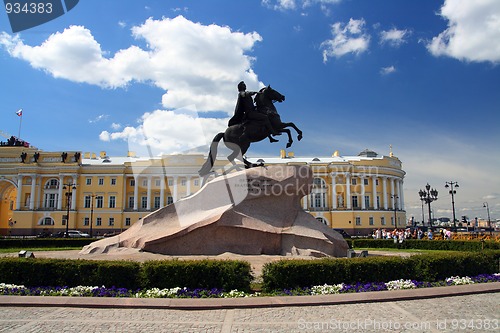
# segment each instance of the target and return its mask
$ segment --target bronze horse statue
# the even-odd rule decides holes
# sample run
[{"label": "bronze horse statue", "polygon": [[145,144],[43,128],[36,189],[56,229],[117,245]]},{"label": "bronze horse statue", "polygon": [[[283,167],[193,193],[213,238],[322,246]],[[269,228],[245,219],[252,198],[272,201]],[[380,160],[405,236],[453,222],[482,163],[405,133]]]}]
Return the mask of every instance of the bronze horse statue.
[{"label": "bronze horse statue", "polygon": [[[214,138],[210,146],[210,150],[207,160],[199,171],[199,175],[203,177],[210,173],[215,162],[219,142],[222,138],[225,144],[232,152],[227,158],[231,163],[235,164],[235,160],[241,152],[243,162],[247,168],[264,165],[262,164],[253,164],[247,160],[244,156],[249,148],[251,143],[261,141],[270,136],[269,130],[260,122],[246,120],[240,124],[229,126],[225,132],[218,133]],[[302,132],[293,122],[283,123],[274,105],[274,102],[284,102],[285,96],[268,86],[263,88],[257,93],[255,98],[256,108],[255,112],[259,112],[267,114],[274,130],[280,133],[286,133],[288,137],[287,148],[291,146],[293,142],[291,131],[285,127],[291,127],[295,129],[298,135],[297,138],[300,142],[302,138]]]}]

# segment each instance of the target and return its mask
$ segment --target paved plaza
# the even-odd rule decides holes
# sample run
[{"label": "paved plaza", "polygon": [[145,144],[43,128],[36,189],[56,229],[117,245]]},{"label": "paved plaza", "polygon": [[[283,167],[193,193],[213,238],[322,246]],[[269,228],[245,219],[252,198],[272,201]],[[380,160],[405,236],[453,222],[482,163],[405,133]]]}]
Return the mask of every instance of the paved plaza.
[{"label": "paved plaza", "polygon": [[321,296],[271,297],[236,299],[107,299],[101,298],[0,296],[0,332],[25,333],[38,332],[73,332],[77,333],[104,332],[332,332],[500,332],[500,282],[474,285],[433,288],[417,290],[391,291]]}]

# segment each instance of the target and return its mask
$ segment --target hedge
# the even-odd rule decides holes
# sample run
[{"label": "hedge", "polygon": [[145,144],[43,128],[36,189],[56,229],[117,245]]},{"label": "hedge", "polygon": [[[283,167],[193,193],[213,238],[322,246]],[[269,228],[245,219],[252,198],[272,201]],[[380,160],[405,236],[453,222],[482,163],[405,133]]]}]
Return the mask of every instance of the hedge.
[{"label": "hedge", "polygon": [[415,239],[409,239],[405,240],[401,243],[396,243],[392,240],[386,239],[379,239],[362,238],[358,239],[351,239],[347,241],[352,248],[386,248],[409,249],[441,250],[462,251],[480,251],[484,249],[495,250],[500,250],[500,242],[491,241],[469,240],[429,240],[425,239],[421,240]]},{"label": "hedge", "polygon": [[124,288],[131,289],[179,287],[212,289],[210,288],[219,288],[227,290],[237,289],[243,291],[250,290],[250,282],[252,278],[250,264],[242,261],[224,260],[183,261],[177,260],[148,261],[143,263],[128,261],[116,261],[22,258],[0,258],[0,282],[22,285],[29,287],[52,286],[100,286]]},{"label": "hedge", "polygon": [[92,238],[9,238],[7,239],[0,239],[0,248],[27,248],[25,249],[34,248],[46,248],[71,247],[82,247],[87,245],[97,240],[98,239]]},{"label": "hedge", "polygon": [[410,279],[431,282],[453,276],[468,276],[497,273],[499,268],[500,251],[486,251],[482,252],[443,254],[432,254],[416,255],[409,257],[386,257],[342,258],[336,259],[328,258],[316,260],[301,260],[295,259],[279,261],[265,264],[263,268],[263,290],[268,291],[310,287],[316,285],[346,283],[353,284],[358,282],[362,283],[388,281],[399,279]]}]

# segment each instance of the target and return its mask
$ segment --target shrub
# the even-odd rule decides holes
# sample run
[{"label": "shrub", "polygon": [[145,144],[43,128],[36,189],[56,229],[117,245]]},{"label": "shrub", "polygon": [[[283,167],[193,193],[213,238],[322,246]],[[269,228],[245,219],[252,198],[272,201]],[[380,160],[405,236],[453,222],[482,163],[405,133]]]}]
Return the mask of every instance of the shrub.
[{"label": "shrub", "polygon": [[263,290],[268,291],[283,289],[305,288],[316,285],[346,283],[363,283],[404,279],[414,279],[431,282],[457,275],[476,275],[493,273],[497,272],[500,255],[500,251],[486,252],[478,253],[430,254],[412,256],[408,258],[398,257],[373,257],[344,259],[303,260],[296,259],[279,261],[266,264],[263,269]]},{"label": "shrub", "polygon": [[199,288],[221,288],[227,290],[237,289],[247,292],[250,288],[250,283],[252,278],[250,264],[247,262],[232,260],[161,260],[145,262],[142,266],[142,271],[144,284],[143,288],[172,288],[176,287]]}]

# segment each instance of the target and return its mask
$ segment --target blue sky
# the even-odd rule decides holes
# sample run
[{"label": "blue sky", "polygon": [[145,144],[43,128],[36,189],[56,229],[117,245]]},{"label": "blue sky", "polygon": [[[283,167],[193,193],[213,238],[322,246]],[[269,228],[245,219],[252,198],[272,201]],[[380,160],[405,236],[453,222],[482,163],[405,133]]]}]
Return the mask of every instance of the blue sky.
[{"label": "blue sky", "polygon": [[[500,2],[493,0],[407,0],[290,0],[240,1],[82,0],[72,11],[46,24],[13,34],[6,13],[0,13],[0,51],[1,131],[18,135],[20,119],[14,112],[23,108],[21,138],[46,151],[78,150],[96,152],[104,150],[111,156],[125,155],[128,150],[168,154],[196,149],[201,151],[214,134],[224,129],[228,118],[234,110],[238,82],[244,80],[251,91],[269,84],[286,96],[286,101],[276,106],[283,120],[295,122],[304,132],[304,138],[290,149],[300,156],[328,156],[338,149],[341,155],[356,155],[366,148],[388,156],[390,144],[407,173],[404,186],[407,215],[421,219],[421,204],[417,192],[428,182],[440,192],[439,199],[432,205],[436,216],[451,216],[451,200],[444,187],[445,181],[457,181],[460,185],[456,198],[457,215],[487,218],[483,203],[488,202],[492,218],[500,218],[499,132],[500,116]],[[248,156],[277,156],[285,143],[284,137],[279,144],[258,143],[249,148]]]}]

